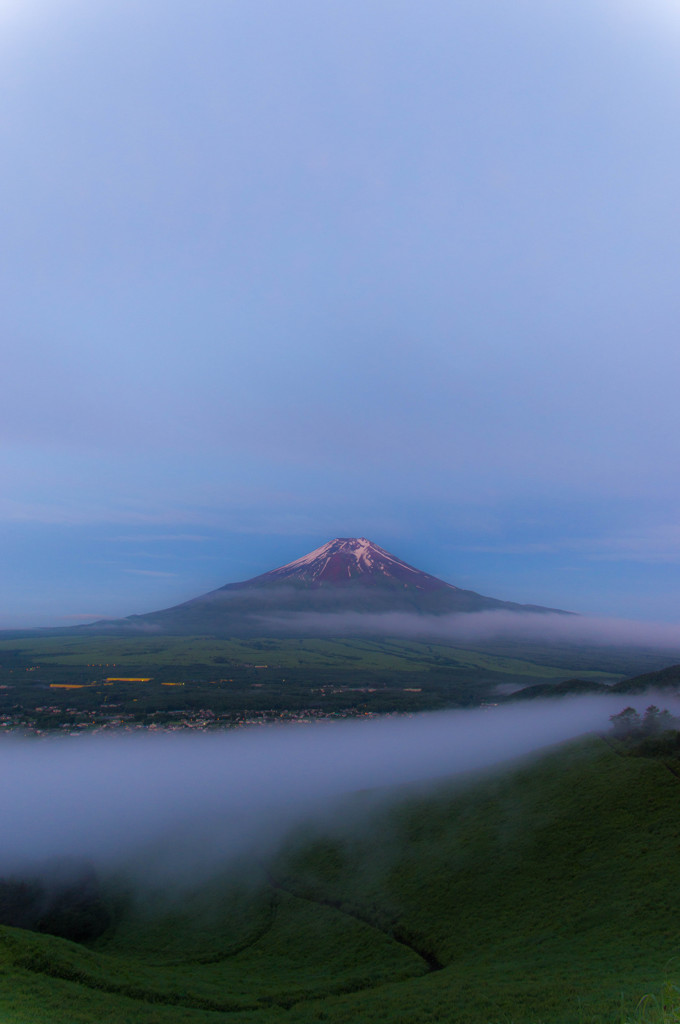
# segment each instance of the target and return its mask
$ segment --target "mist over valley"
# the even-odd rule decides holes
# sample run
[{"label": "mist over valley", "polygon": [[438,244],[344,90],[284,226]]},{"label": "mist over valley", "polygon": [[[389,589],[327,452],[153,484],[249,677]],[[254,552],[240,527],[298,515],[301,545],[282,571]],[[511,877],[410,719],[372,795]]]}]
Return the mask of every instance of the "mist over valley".
[{"label": "mist over valley", "polygon": [[619,694],[541,702],[345,722],[226,731],[199,735],[188,733],[49,737],[41,741],[7,737],[0,746],[0,768],[4,782],[0,799],[0,814],[13,824],[0,849],[0,874],[15,873],[54,859],[76,858],[109,870],[117,867],[140,872],[148,885],[165,872],[175,880],[196,881],[243,854],[261,855],[282,840],[293,825],[312,815],[328,816],[340,797],[365,790],[392,801],[391,787],[478,771],[591,731],[607,732],[610,716],[623,708]]}]

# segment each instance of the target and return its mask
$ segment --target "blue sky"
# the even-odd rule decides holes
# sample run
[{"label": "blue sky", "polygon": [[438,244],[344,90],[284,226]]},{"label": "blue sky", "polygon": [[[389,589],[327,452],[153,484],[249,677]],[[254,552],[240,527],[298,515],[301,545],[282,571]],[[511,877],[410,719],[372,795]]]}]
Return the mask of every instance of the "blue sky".
[{"label": "blue sky", "polygon": [[492,596],[608,615],[676,621],[680,593],[679,214],[680,9],[674,2],[397,0],[235,0],[111,2],[4,0],[0,4],[0,267],[0,327],[4,344],[0,510],[1,626],[60,624],[151,610],[284,563],[335,536],[364,535],[425,570]]}]

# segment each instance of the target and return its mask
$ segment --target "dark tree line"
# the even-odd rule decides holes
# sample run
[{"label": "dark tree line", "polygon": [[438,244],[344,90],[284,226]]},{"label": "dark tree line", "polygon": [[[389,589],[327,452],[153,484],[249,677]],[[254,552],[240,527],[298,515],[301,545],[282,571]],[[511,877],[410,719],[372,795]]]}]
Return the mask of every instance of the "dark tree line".
[{"label": "dark tree line", "polygon": [[610,717],[613,737],[627,748],[631,754],[642,756],[680,758],[680,720],[666,709],[661,709],[655,705],[649,705],[641,716],[635,708],[629,706],[619,713]]}]

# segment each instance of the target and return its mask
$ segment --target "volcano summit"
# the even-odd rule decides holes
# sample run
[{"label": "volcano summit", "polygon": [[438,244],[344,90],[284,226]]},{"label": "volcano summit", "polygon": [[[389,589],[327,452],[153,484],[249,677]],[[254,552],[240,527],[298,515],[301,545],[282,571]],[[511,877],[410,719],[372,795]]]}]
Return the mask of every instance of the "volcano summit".
[{"label": "volcano summit", "polygon": [[[167,634],[234,636],[326,634],[365,632],[360,616],[405,613],[417,616],[437,616],[493,610],[521,612],[546,612],[555,610],[501,601],[459,588],[410,565],[366,538],[336,538],[296,560],[248,580],[227,585],[174,607],[107,623],[95,623],[87,631],[140,631]],[[375,620],[371,619],[372,629],[376,631]]]},{"label": "volcano summit", "polygon": [[377,586],[393,583],[407,588],[425,591],[443,588],[454,590],[459,589],[407,564],[366,538],[337,538],[294,561],[244,583],[229,585],[233,587],[273,584],[283,581],[307,584],[312,587],[333,586],[356,582],[366,586]]}]

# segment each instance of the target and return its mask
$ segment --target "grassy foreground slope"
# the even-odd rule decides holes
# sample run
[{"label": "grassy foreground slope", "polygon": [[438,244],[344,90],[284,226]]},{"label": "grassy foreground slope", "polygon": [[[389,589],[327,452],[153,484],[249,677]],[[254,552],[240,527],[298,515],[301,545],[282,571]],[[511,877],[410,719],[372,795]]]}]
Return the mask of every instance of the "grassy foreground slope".
[{"label": "grassy foreground slope", "polygon": [[309,827],[270,863],[241,880],[213,880],[174,905],[118,898],[111,929],[87,947],[60,938],[9,928],[0,928],[0,1020],[5,1024],[157,1024],[363,1022],[502,1024],[608,1024],[632,1018],[641,995],[662,988],[665,965],[680,953],[680,782],[660,760],[620,756],[601,740],[591,739],[550,752],[538,760],[468,784],[439,784],[435,790],[404,791],[377,811],[370,796],[358,796],[353,814],[332,830]]}]

